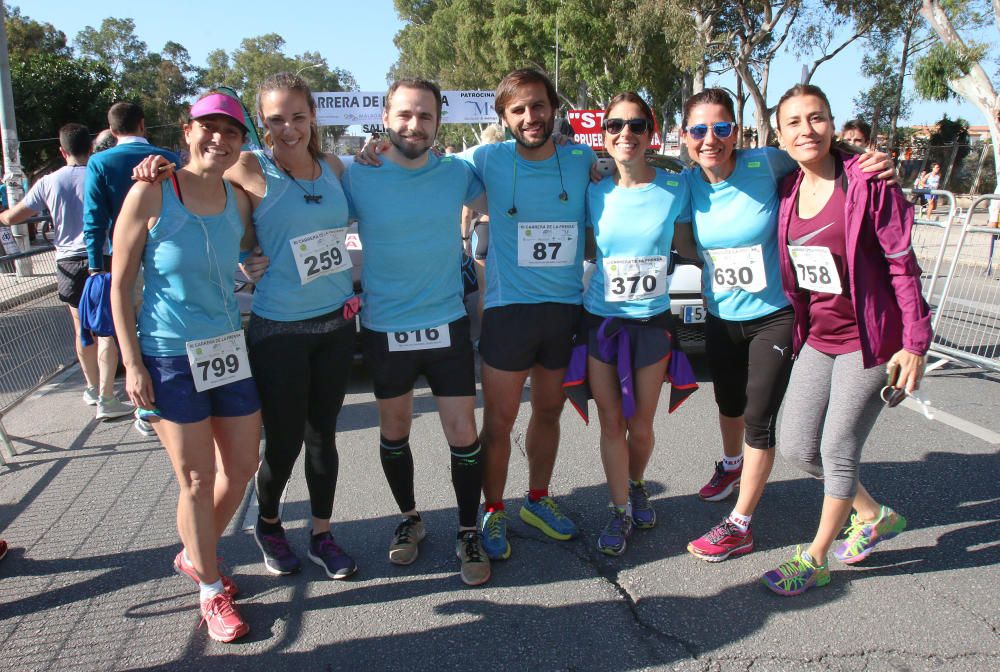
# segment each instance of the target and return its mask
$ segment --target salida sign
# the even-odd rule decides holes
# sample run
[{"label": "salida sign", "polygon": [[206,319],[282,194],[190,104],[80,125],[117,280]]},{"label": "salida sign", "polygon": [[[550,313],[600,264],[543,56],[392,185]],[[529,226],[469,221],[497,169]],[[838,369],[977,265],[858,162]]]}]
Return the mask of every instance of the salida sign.
[{"label": "salida sign", "polygon": [[[568,110],[567,118],[573,130],[576,142],[587,145],[596,150],[604,149],[603,140],[603,133],[601,126],[604,116],[603,110]],[[661,145],[660,133],[657,125],[650,145],[651,149],[659,149]]]}]

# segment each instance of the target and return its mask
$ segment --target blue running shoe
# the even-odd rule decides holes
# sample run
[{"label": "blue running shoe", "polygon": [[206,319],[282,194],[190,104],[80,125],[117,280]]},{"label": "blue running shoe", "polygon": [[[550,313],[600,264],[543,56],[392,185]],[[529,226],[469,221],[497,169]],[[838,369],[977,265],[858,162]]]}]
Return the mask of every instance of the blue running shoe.
[{"label": "blue running shoe", "polygon": [[547,496],[533,502],[527,497],[520,510],[520,517],[524,522],[537,528],[551,538],[559,540],[568,540],[574,537],[578,532],[574,523],[562,513],[553,498]]},{"label": "blue running shoe", "polygon": [[626,549],[627,541],[632,532],[633,526],[633,519],[626,514],[624,509],[613,506],[609,506],[611,515],[610,519],[598,537],[597,545],[599,550],[607,555],[616,556],[622,555]]},{"label": "blue running shoe", "polygon": [[656,513],[649,501],[648,494],[645,488],[644,481],[635,481],[629,480],[629,497],[632,507],[632,519],[635,527],[639,529],[649,529],[654,527],[656,523]]},{"label": "blue running shoe", "polygon": [[299,571],[301,567],[301,562],[289,545],[283,529],[279,528],[276,532],[268,534],[262,533],[259,526],[255,526],[254,538],[262,553],[266,570],[271,574],[280,575],[287,575]]},{"label": "blue running shoe", "polygon": [[481,544],[487,555],[492,560],[505,560],[511,556],[511,547],[507,538],[507,518],[505,510],[494,510],[496,511],[485,512],[482,519],[482,525],[480,538]]}]

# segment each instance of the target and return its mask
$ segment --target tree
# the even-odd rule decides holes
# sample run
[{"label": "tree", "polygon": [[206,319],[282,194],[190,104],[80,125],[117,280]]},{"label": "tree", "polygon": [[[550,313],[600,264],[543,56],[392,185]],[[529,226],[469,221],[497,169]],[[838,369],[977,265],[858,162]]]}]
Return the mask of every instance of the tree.
[{"label": "tree", "polygon": [[[983,27],[987,13],[978,11],[981,5],[971,0],[955,0],[951,2],[936,0],[923,0],[920,13],[940,40],[918,63],[915,77],[918,94],[931,100],[946,100],[953,96],[966,99],[982,112],[990,131],[996,174],[1000,175],[1000,95],[980,62],[988,51],[987,47],[959,34],[959,18],[965,18],[972,25]],[[1000,33],[1000,0],[991,0],[995,27]],[[996,223],[1000,207],[993,201],[990,209],[992,222]],[[1000,183],[996,191],[1000,195]]]},{"label": "tree", "polygon": [[897,147],[899,142],[896,132],[896,121],[900,115],[908,115],[911,104],[909,96],[904,96],[898,86],[898,58],[892,50],[892,43],[882,42],[876,39],[869,39],[867,52],[862,61],[862,74],[873,80],[871,86],[854,98],[854,113],[856,117],[870,123],[872,127],[874,142],[880,132],[885,131],[889,147]]},{"label": "tree", "polygon": [[18,54],[22,57],[35,53],[44,53],[61,56],[69,57],[73,54],[67,44],[66,35],[51,24],[38,22],[23,15],[18,8],[4,5],[5,28],[7,35],[9,52]]}]

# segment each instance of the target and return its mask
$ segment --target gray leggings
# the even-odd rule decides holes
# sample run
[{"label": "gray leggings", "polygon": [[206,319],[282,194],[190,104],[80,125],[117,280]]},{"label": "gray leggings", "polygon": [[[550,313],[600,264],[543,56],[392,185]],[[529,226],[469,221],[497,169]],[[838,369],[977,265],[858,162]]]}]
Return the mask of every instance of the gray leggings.
[{"label": "gray leggings", "polygon": [[861,351],[840,355],[827,355],[805,344],[794,364],[784,402],[784,409],[779,436],[779,444],[783,455],[803,471],[825,481],[824,490],[827,496],[840,500],[852,499],[857,491],[861,450],[883,406],[880,393],[886,379],[885,369],[881,366],[863,369]]}]

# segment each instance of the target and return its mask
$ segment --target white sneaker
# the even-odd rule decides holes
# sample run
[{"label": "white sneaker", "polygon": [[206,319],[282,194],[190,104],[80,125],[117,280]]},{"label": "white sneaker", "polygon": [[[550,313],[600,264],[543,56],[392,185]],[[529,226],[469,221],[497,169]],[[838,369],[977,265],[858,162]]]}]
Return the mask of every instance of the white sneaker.
[{"label": "white sneaker", "polygon": [[156,432],[150,423],[137,417],[132,425],[136,431],[146,437],[156,437]]},{"label": "white sneaker", "polygon": [[115,418],[133,414],[136,408],[132,405],[121,401],[115,397],[111,397],[110,399],[100,398],[97,405],[98,409],[96,415],[97,420],[101,420]]},{"label": "white sneaker", "polygon": [[90,406],[94,406],[98,405],[99,399],[99,395],[98,390],[94,387],[86,387],[82,395],[84,403]]}]

